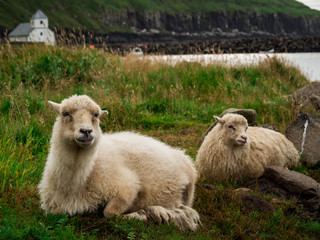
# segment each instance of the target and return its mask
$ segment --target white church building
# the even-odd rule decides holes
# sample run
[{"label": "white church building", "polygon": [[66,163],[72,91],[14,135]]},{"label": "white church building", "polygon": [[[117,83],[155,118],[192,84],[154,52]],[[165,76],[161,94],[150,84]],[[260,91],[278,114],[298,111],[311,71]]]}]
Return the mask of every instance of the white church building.
[{"label": "white church building", "polygon": [[30,23],[21,23],[12,31],[8,34],[9,40],[11,42],[39,42],[44,43],[47,45],[54,45],[55,43],[55,37],[54,32],[49,29],[49,23],[48,18],[41,10],[37,10],[30,20]]}]

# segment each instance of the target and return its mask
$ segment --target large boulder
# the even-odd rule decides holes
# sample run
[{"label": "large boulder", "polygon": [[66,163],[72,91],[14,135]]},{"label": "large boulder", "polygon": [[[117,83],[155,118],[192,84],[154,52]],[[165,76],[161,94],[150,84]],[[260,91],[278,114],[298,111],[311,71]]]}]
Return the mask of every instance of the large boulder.
[{"label": "large boulder", "polygon": [[314,165],[320,162],[320,115],[310,114],[301,113],[291,124],[291,125],[287,127],[286,131],[286,135],[288,139],[292,142],[299,152],[299,153],[303,155],[303,161],[311,165]]},{"label": "large boulder", "polygon": [[285,168],[278,166],[272,166],[267,168],[266,167],[264,174],[258,179],[256,183],[249,187],[256,189],[257,186],[260,191],[268,194],[272,194],[280,197],[284,197],[288,199],[294,198],[298,200],[298,203],[302,204],[309,215],[316,218],[320,218],[320,184],[310,177],[307,176],[298,172],[289,170]]},{"label": "large boulder", "polygon": [[287,98],[295,105],[300,107],[299,108],[303,111],[307,111],[310,109],[316,110],[320,110],[320,82],[315,82],[298,90]]},{"label": "large boulder", "polygon": [[287,196],[289,195],[308,200],[315,197],[320,197],[320,184],[310,177],[301,173],[279,166],[273,166],[266,168],[262,176],[259,178],[260,180],[264,178],[273,183],[283,190],[287,192]]},{"label": "large boulder", "polygon": [[222,117],[226,114],[231,113],[239,114],[243,116],[247,119],[249,126],[256,126],[257,124],[257,112],[253,109],[245,109],[229,108],[221,113],[220,117]]},{"label": "large boulder", "polygon": [[[223,117],[224,115],[228,113],[232,113],[239,114],[243,116],[247,119],[249,126],[256,126],[257,124],[257,120],[256,122],[257,116],[257,112],[253,109],[243,109],[229,108],[221,113],[219,117]],[[204,135],[203,133],[202,139],[202,141],[205,137],[211,130],[216,124],[216,122],[214,122],[208,129],[205,133]]]}]

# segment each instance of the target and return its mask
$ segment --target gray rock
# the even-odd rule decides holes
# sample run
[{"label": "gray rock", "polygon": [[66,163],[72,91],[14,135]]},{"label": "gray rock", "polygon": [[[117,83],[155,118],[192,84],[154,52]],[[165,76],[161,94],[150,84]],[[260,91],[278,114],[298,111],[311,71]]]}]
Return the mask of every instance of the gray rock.
[{"label": "gray rock", "polygon": [[270,130],[277,131],[275,132],[280,132],[280,130],[275,127],[271,125],[266,124],[262,124],[264,125],[261,125],[261,127],[266,128]]},{"label": "gray rock", "polygon": [[226,110],[222,112],[223,113],[219,116],[222,117],[228,113],[234,113],[239,114],[243,116],[247,119],[249,126],[256,126],[257,124],[256,120],[257,118],[257,112],[253,109],[242,109],[230,108]]},{"label": "gray rock", "polygon": [[314,165],[320,162],[320,115],[311,114],[307,114],[301,113],[291,124],[291,125],[287,127],[286,131],[286,135],[288,139],[292,142],[299,152],[299,153],[303,155],[303,159],[307,164]]},{"label": "gray rock", "polygon": [[287,98],[291,101],[294,105],[300,106],[298,107],[304,111],[311,109],[320,110],[320,82],[315,82],[311,84],[298,90]]},{"label": "gray rock", "polygon": [[320,96],[320,82],[315,82],[308,85],[298,90],[293,94],[289,96],[289,99],[296,100],[294,101],[304,100],[305,98],[309,98],[310,96],[315,94],[316,95]]},{"label": "gray rock", "polygon": [[256,189],[256,186],[262,192],[276,195],[280,197],[284,197],[290,199],[294,198],[298,200],[298,203],[303,205],[304,209],[308,212],[309,215],[315,218],[320,218],[320,184],[310,177],[300,173],[293,171],[287,169],[279,166],[273,166],[265,169],[264,174],[258,179],[256,183],[250,186],[250,188]]},{"label": "gray rock", "polygon": [[303,198],[307,200],[314,197],[320,197],[320,184],[310,177],[301,173],[278,166],[267,167],[264,173],[260,178],[265,178],[270,180],[270,181],[275,183],[284,190],[299,198]]},{"label": "gray rock", "polygon": [[310,104],[317,110],[320,110],[320,95],[311,95],[309,99]]},{"label": "gray rock", "polygon": [[[243,109],[229,108],[221,113],[219,117],[223,117],[225,114],[230,113],[234,113],[239,114],[243,116],[247,119],[249,126],[256,126],[257,124],[256,120],[257,118],[257,112],[253,109]],[[202,142],[205,137],[212,129],[216,124],[216,122],[214,122],[208,129],[202,137]]]}]

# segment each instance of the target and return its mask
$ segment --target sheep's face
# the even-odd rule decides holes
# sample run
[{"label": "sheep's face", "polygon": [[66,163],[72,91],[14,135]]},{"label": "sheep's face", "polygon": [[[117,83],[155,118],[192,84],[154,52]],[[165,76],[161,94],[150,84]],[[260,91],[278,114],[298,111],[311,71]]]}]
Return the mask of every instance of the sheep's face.
[{"label": "sheep's face", "polygon": [[242,116],[237,114],[227,114],[222,118],[215,117],[215,118],[218,122],[218,123],[222,125],[221,128],[224,133],[226,143],[233,146],[243,146],[247,144],[249,144],[249,140],[247,132],[248,126],[247,120]]},{"label": "sheep's face", "polygon": [[61,104],[54,103],[49,101],[49,102],[52,107],[59,115],[58,122],[59,120],[61,134],[64,140],[65,140],[71,144],[75,144],[80,147],[88,147],[94,144],[95,140],[99,137],[100,132],[99,121],[99,117],[107,113],[107,111],[102,111],[98,105],[92,100],[86,96],[73,96],[69,98],[64,100],[63,100]]}]

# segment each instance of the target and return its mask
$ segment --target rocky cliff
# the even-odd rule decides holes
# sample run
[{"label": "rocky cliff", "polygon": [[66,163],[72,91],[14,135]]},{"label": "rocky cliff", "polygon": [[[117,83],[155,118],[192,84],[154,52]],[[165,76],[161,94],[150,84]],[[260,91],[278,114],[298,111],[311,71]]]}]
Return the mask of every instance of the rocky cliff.
[{"label": "rocky cliff", "polygon": [[127,9],[122,11],[112,11],[106,8],[100,18],[101,23],[116,27],[128,28],[137,33],[148,33],[163,32],[175,34],[180,34],[184,33],[191,34],[202,34],[222,36],[239,36],[239,34],[253,36],[293,36],[320,35],[320,18],[316,16],[293,17],[283,13],[275,13],[273,14],[252,12],[251,13],[235,11],[231,12],[222,11],[218,12],[210,12],[195,14],[178,14],[172,15],[168,13],[160,11],[147,11],[141,12],[134,10]]}]

